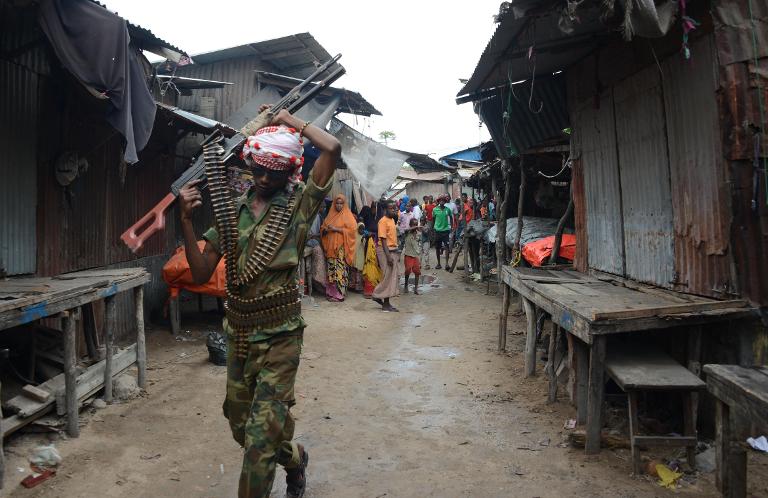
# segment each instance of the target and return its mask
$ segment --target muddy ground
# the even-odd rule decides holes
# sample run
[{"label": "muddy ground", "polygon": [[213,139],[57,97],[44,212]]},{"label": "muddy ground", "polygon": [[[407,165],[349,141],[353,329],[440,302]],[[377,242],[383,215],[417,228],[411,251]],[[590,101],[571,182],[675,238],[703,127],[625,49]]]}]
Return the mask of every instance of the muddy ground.
[{"label": "muddy ground", "polygon": [[[308,497],[599,497],[716,496],[712,474],[689,476],[674,492],[660,488],[652,478],[631,476],[628,450],[606,450],[592,458],[564,443],[563,421],[574,416],[574,409],[566,400],[548,406],[544,378],[522,380],[523,319],[512,316],[509,353],[496,353],[498,297],[484,295],[486,285],[470,284],[441,271],[434,285],[425,287],[423,295],[397,298],[401,313],[381,313],[375,304],[352,293],[346,303],[306,302],[304,309],[309,326],[297,383],[297,438],[311,453]],[[232,438],[220,408],[225,386],[225,369],[208,363],[203,333],[215,326],[216,321],[184,318],[185,340],[175,340],[163,327],[149,330],[149,386],[145,396],[99,410],[84,408],[81,438],[72,441],[57,435],[21,435],[7,441],[6,495],[22,497],[234,497],[242,453]],[[29,471],[26,457],[32,445],[51,438],[64,458],[56,477],[29,491],[18,484]],[[278,471],[273,496],[284,496],[284,473]],[[768,496],[766,484],[751,484],[754,496]],[[765,471],[765,459],[755,463]]]}]

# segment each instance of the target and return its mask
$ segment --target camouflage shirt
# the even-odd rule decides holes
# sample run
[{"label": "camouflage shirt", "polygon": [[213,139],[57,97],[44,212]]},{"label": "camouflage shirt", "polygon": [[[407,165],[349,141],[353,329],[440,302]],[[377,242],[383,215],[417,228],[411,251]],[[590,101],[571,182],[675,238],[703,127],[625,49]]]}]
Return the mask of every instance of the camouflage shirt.
[{"label": "camouflage shirt", "polygon": [[[312,221],[316,215],[322,202],[332,187],[333,177],[323,188],[315,185],[311,173],[308,182],[298,184],[296,188],[296,200],[293,214],[286,230],[285,240],[273,259],[256,282],[240,289],[243,297],[251,298],[259,296],[268,296],[283,287],[296,283],[299,260],[299,247],[303,251],[308,231]],[[286,206],[289,199],[288,192],[279,192],[272,197],[258,218],[254,218],[250,207],[255,194],[241,197],[235,202],[239,214],[238,227],[239,234],[238,247],[238,270],[243,271],[247,256],[264,235],[272,206]],[[253,330],[249,338],[253,342],[265,340],[282,333],[295,331],[304,328],[306,324],[302,316],[298,316],[290,319],[278,326]],[[221,254],[219,235],[213,226],[202,236]],[[224,319],[224,329],[229,334],[233,333]]]}]

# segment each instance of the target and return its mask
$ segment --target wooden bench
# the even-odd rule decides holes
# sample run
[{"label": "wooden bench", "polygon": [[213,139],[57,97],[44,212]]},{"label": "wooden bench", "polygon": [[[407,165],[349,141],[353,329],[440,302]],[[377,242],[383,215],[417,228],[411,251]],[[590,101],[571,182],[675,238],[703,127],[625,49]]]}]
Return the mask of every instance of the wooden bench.
[{"label": "wooden bench", "polygon": [[756,424],[768,427],[768,367],[742,367],[734,365],[704,365],[708,391],[717,399],[716,412],[716,451],[717,471],[716,480],[718,488],[724,497],[733,498],[742,498],[746,496],[747,469],[746,451],[743,446],[734,440],[733,414],[737,410]]},{"label": "wooden bench", "polygon": [[[640,460],[639,447],[644,446],[682,446],[687,448],[688,463],[695,467],[695,451],[697,442],[696,427],[696,414],[698,402],[697,392],[705,388],[706,384],[690,371],[663,352],[640,348],[635,350],[621,349],[611,352],[605,363],[606,373],[628,394],[628,408],[629,426],[633,471],[637,476],[640,472]],[[666,391],[681,391],[683,395],[683,411],[684,427],[683,436],[639,435],[638,393],[643,390]]]}]

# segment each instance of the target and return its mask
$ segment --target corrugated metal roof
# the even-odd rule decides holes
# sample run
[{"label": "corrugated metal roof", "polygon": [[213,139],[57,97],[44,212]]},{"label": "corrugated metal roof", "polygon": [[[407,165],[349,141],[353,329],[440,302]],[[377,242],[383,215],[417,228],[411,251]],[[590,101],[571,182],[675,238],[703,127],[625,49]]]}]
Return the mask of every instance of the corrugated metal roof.
[{"label": "corrugated metal roof", "polygon": [[443,156],[438,159],[440,163],[456,166],[459,161],[464,162],[482,163],[481,146],[474,146],[476,147],[471,147]]},{"label": "corrugated metal roof", "polygon": [[[378,115],[382,114],[359,93],[341,88],[342,89],[331,87],[320,93],[316,100],[320,100],[324,97],[332,98],[337,95],[340,96],[339,112],[365,116]],[[257,81],[286,89],[290,89],[296,86],[302,79],[287,76],[270,72],[256,70]],[[327,70],[323,76],[330,74]]]},{"label": "corrugated metal roof", "polygon": [[[310,33],[299,33],[280,38],[247,44],[206,53],[194,55],[193,60],[198,64],[206,64],[244,57],[256,57],[274,67],[279,73],[304,79],[314,72],[316,62],[322,63],[333,58],[317,41]],[[336,62],[328,71],[332,72],[341,66]]]},{"label": "corrugated metal roof", "polygon": [[[155,53],[158,47],[164,48],[180,55],[187,55],[186,52],[164,40],[158,37],[148,29],[130,22],[126,20],[132,44],[143,50],[146,50]],[[104,4],[95,0],[88,0],[91,2],[102,7],[119,16],[119,14],[109,8]],[[170,54],[160,52],[158,55],[166,56]]]},{"label": "corrugated metal roof", "polygon": [[229,82],[217,81],[204,79],[192,78],[162,74],[157,75],[157,77],[162,83],[172,83],[178,90],[192,89],[215,88],[222,88],[227,85],[232,85],[235,83]]},{"label": "corrugated metal roof", "polygon": [[534,83],[532,91],[529,82],[502,89],[475,104],[476,111],[480,116],[491,134],[495,146],[500,156],[506,158],[537,145],[557,139],[567,142],[568,138],[562,131],[570,126],[570,122],[567,107],[565,79],[563,74],[539,79]]},{"label": "corrugated metal roof", "polygon": [[196,132],[209,133],[217,129],[222,131],[225,136],[230,137],[236,134],[236,130],[225,124],[172,106],[156,102],[158,109],[165,113],[173,118],[178,118],[181,122],[180,127],[189,129]]},{"label": "corrugated metal roof", "polygon": [[518,3],[522,12],[517,17],[513,11],[504,16],[486,47],[471,77],[456,97],[471,95],[483,90],[503,85],[507,85],[511,82],[531,79],[534,65],[528,59],[529,48],[535,45],[535,53],[547,55],[536,60],[535,71],[537,76],[552,75],[555,71],[562,70],[577,62],[596,47],[601,37],[614,36],[599,22],[599,6],[582,6],[578,12],[580,22],[574,25],[574,32],[569,35],[564,34],[558,26],[563,3],[555,0],[526,1],[524,6],[517,2],[511,2],[514,10]]},{"label": "corrugated metal roof", "polygon": [[444,172],[433,172],[419,173],[415,171],[411,170],[402,169],[399,173],[397,178],[399,179],[416,181],[437,182],[443,181],[447,176],[450,176],[450,173]]}]

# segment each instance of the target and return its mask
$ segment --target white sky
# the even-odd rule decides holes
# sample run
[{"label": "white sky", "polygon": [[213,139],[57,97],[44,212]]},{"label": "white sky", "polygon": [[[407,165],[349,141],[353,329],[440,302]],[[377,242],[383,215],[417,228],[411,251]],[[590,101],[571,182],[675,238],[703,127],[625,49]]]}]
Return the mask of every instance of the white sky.
[{"label": "white sky", "polygon": [[389,145],[408,151],[443,155],[479,144],[490,137],[469,104],[456,105],[454,99],[461,86],[459,78],[469,78],[496,27],[491,16],[498,12],[499,0],[475,0],[471,2],[455,2],[430,0],[350,1],[335,0],[315,1],[218,0],[211,2],[171,0],[101,0],[110,9],[133,23],[149,29],[157,36],[186,51],[191,55],[308,31],[331,54],[342,53],[341,62],[348,72],[335,85],[359,92],[383,114],[370,119],[343,115],[346,122],[375,139],[382,130],[395,131],[397,139]]}]

